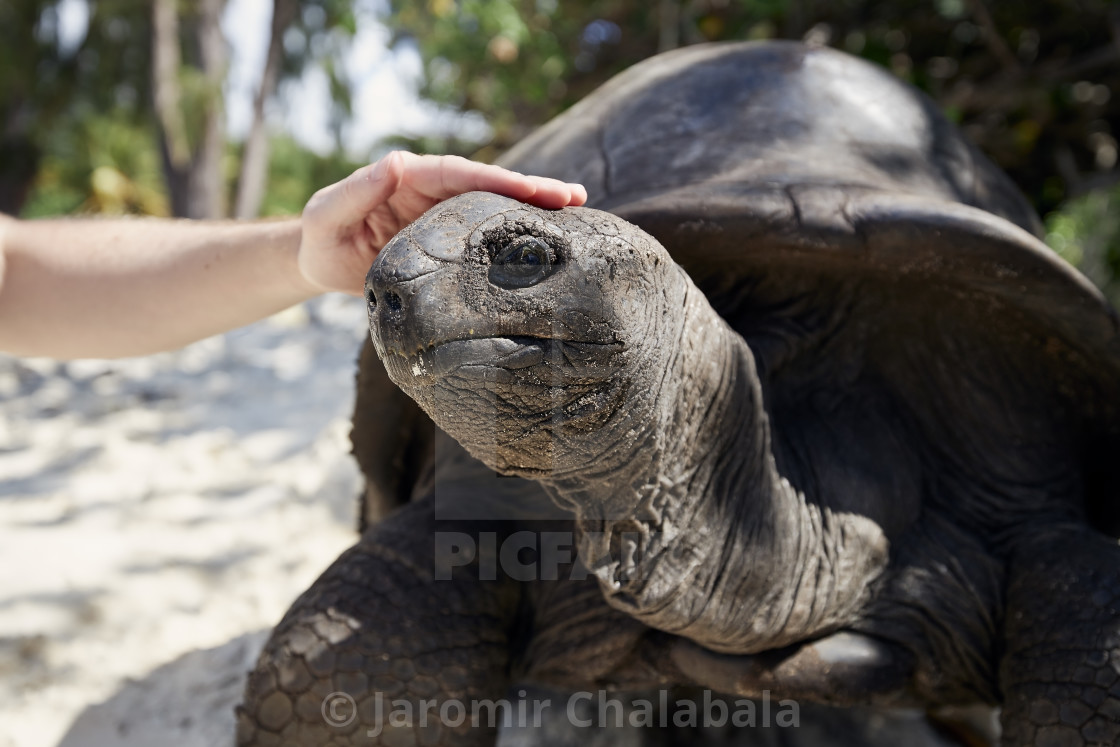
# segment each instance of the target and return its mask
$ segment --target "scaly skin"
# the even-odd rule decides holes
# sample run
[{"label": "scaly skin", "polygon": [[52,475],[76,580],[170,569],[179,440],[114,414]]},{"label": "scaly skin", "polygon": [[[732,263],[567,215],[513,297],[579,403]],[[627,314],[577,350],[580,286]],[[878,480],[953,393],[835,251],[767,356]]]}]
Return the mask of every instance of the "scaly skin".
[{"label": "scaly skin", "polygon": [[[1049,506],[1058,517],[1070,510],[1061,493],[1036,507],[1024,500],[996,527],[969,527],[969,502],[954,507],[928,476],[957,470],[997,482],[980,499],[1000,501],[1024,484],[1043,497],[1029,463],[1004,483],[1000,471],[1026,458],[1027,448],[986,463],[966,446],[946,459],[914,431],[905,400],[857,375],[833,385],[809,355],[804,377],[828,411],[785,399],[799,430],[787,439],[772,433],[765,379],[744,339],[720,317],[654,240],[611,216],[580,208],[548,215],[493,195],[467,194],[446,202],[388,245],[367,279],[374,342],[391,378],[472,454],[496,471],[531,477],[576,518],[582,556],[589,560],[608,603],[646,625],[725,654],[747,654],[736,677],[734,663],[720,661],[721,677],[706,680],[702,657],[680,656],[660,674],[718,684],[752,696],[772,685],[785,694],[836,704],[995,702],[1016,677],[996,671],[1001,636],[1015,646],[1023,631],[997,629],[1005,611],[999,587],[1015,537],[1034,524],[1015,523]],[[994,425],[982,422],[968,438],[996,442],[1018,424],[1020,440],[1061,458],[1063,446],[1032,412],[1044,402],[1021,385],[992,391],[983,385],[964,388],[980,420],[1000,414]],[[550,248],[524,269],[533,282],[506,282],[504,256],[535,241]],[[983,378],[1008,360],[978,355],[963,368]],[[1042,621],[1054,598],[1035,610],[1008,602],[1007,613]],[[915,387],[943,383],[912,360]],[[926,427],[953,426],[938,411]],[[1096,657],[1111,643],[1090,638]],[[862,447],[845,459],[845,438]],[[848,353],[857,372],[862,353],[858,347]],[[850,676],[834,677],[837,667],[852,667]],[[1111,716],[1097,712],[1098,731]],[[1027,743],[1012,730],[1009,744]]]},{"label": "scaly skin", "polygon": [[1120,744],[1120,549],[1115,542],[1079,526],[1043,526],[1019,540],[1010,568],[1005,637],[1008,646],[1001,663],[1003,744],[1007,746],[1068,747]]},{"label": "scaly skin", "polygon": [[[510,635],[520,602],[520,590],[510,581],[481,582],[470,577],[470,567],[459,568],[454,582],[436,582],[433,577],[434,538],[437,529],[462,530],[466,527],[436,524],[428,500],[408,506],[387,521],[367,531],[356,546],[342,555],[305,594],[298,599],[274,632],[248,682],[244,706],[238,710],[238,745],[358,745],[412,743],[413,739],[432,745],[492,745],[495,731],[487,728],[448,728],[432,717],[428,729],[402,727],[400,735],[385,723],[381,735],[371,736],[366,731],[377,726],[375,699],[380,692],[384,715],[389,716],[391,699],[465,700],[500,697],[509,682],[512,645]],[[350,722],[351,702],[357,705],[357,717]]]},{"label": "scaly skin", "polygon": [[[751,352],[657,242],[610,215],[581,209],[546,213],[494,195],[473,192],[450,200],[418,221],[387,246],[368,277],[374,342],[391,378],[470,452],[497,472],[532,477],[577,518],[582,555],[590,560],[609,604],[647,625],[728,653],[756,653],[826,634],[856,621],[887,561],[886,539],[873,514],[851,511],[844,493],[815,501],[778,473],[759,379]],[[487,282],[487,256],[532,231],[556,244],[558,270],[538,286],[506,290]],[[487,363],[508,349],[520,357],[507,368]],[[548,352],[534,352],[521,338],[550,339]],[[888,505],[857,496],[863,506]],[[866,493],[882,487],[867,480]]]},{"label": "scaly skin", "polygon": [[[495,578],[479,578],[480,550],[473,563],[452,568],[452,578],[436,578],[436,539],[442,531],[479,537],[482,532],[495,532],[497,545],[514,530],[570,531],[570,522],[435,521],[432,495],[407,506],[365,532],[359,543],[341,556],[292,607],[274,631],[248,681],[244,703],[238,710],[238,745],[491,745],[497,736],[484,709],[478,726],[469,717],[456,727],[457,711],[447,712],[451,725],[441,715],[445,701],[469,704],[508,697],[510,682],[537,681],[577,688],[643,688],[667,684],[649,657],[663,654],[664,649],[646,642],[649,629],[605,605],[593,581],[573,580],[570,562],[557,569],[557,580],[520,583],[501,573]],[[417,718],[410,726],[395,726],[391,715],[399,700],[409,701]],[[426,727],[418,718],[426,710]]]}]

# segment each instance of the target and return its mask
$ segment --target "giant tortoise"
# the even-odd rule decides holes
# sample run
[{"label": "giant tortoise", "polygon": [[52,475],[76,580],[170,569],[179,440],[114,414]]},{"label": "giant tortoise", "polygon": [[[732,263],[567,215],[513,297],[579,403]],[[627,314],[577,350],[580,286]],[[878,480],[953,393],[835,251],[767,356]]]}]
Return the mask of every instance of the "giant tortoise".
[{"label": "giant tortoise", "polygon": [[[239,729],[242,744],[487,743],[495,732],[434,717],[442,702],[500,698],[512,682],[535,682],[590,691],[682,685],[843,706],[1000,705],[1004,745],[1114,744],[1120,739],[1120,468],[1120,346],[1116,316],[1097,291],[1039,241],[1037,219],[1016,189],[919,94],[872,66],[837,52],[787,42],[690,47],[636,65],[511,150],[503,165],[587,185],[590,207],[548,212],[493,195],[472,192],[439,205],[399,234],[380,254],[366,280],[374,350],[363,354],[354,442],[367,477],[370,516],[399,504],[316,582],[279,624],[250,681]],[[356,704],[354,720],[323,726],[330,693]],[[387,720],[383,695],[434,714]],[[560,527],[574,530],[576,559],[543,542]],[[385,374],[424,410],[420,412],[385,381]]]}]

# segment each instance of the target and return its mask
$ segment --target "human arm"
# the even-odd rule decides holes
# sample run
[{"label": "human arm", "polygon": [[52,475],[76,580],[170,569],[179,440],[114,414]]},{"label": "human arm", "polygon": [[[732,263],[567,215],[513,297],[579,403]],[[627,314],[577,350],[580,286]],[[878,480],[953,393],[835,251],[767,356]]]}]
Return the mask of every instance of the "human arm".
[{"label": "human arm", "polygon": [[299,219],[244,223],[141,219],[66,219],[38,221],[12,221],[3,235],[3,274],[0,280],[0,349],[15,354],[66,358],[140,355],[180,347],[193,341],[250,322],[315,295],[315,290],[298,274]]},{"label": "human arm", "polygon": [[66,358],[140,355],[174,348],[253,321],[331,289],[360,295],[365,273],[377,253],[394,234],[440,200],[474,189],[498,192],[548,208],[581,203],[586,197],[581,188],[450,157],[418,156],[397,151],[313,195],[300,219],[246,222],[139,219],[72,219],[33,221],[0,218],[0,350],[18,354]]}]

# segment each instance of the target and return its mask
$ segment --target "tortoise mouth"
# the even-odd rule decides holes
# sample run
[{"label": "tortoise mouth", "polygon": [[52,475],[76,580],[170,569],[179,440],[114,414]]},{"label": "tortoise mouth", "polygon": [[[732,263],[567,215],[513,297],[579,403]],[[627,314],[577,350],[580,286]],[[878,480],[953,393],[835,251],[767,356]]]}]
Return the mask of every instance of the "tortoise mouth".
[{"label": "tortoise mouth", "polygon": [[516,383],[543,386],[561,386],[577,381],[602,380],[616,368],[615,355],[624,348],[619,342],[586,342],[557,338],[522,335],[492,335],[453,339],[433,344],[409,357],[411,373],[416,377],[471,379],[496,383]]},{"label": "tortoise mouth", "polygon": [[547,338],[524,336],[494,336],[452,340],[439,344],[421,353],[421,357],[430,360],[432,373],[440,376],[455,375],[467,378],[486,378],[496,369],[511,371],[525,369],[543,364],[555,345],[555,341]]}]

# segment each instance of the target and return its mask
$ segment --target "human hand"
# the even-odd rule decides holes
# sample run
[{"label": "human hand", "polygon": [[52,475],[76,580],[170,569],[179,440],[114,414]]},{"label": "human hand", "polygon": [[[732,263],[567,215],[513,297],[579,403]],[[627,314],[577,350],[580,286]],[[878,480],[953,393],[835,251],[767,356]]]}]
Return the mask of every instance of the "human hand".
[{"label": "human hand", "polygon": [[386,243],[403,228],[439,202],[462,193],[476,190],[493,192],[546,208],[555,209],[570,205],[582,205],[587,197],[584,187],[547,178],[521,175],[496,166],[478,163],[456,156],[422,156],[395,150],[373,164],[362,167],[348,178],[317,191],[308,202],[302,217],[302,233],[298,258],[299,268],[305,279],[318,288],[362,295],[366,271]]}]

